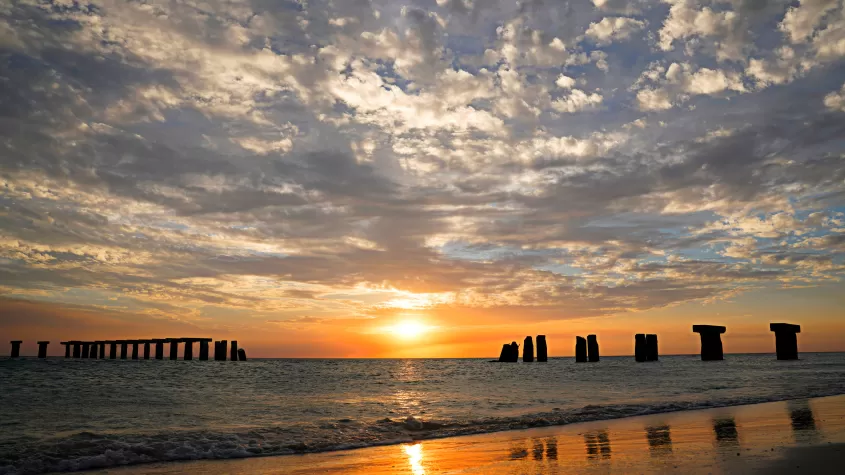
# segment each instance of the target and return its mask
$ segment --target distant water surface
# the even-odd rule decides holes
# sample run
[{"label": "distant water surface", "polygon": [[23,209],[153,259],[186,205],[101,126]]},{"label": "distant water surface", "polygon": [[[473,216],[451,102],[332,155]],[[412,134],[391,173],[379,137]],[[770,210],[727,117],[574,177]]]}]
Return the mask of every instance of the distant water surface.
[{"label": "distant water surface", "polygon": [[0,359],[0,474],[41,473],[159,461],[242,457],[354,448],[417,439],[569,423],[671,411],[841,394],[845,393],[845,353],[802,353],[800,361],[776,361],[773,355],[727,355],[724,362],[701,362],[697,356],[666,356],[656,363],[635,363],[632,357],[605,357],[598,363],[575,364],[572,358],[551,359],[548,363],[499,364],[477,359],[340,360],[296,359],[251,360],[247,362]]}]

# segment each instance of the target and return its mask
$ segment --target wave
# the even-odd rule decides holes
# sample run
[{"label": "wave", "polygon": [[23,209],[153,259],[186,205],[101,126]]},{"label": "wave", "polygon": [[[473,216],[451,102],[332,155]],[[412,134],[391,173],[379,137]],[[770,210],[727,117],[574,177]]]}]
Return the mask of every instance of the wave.
[{"label": "wave", "polygon": [[[303,424],[286,427],[270,427],[228,432],[194,431],[169,431],[152,434],[101,434],[85,431],[65,437],[46,440],[17,442],[12,446],[0,446],[0,475],[32,475],[53,472],[77,471],[146,463],[208,459],[225,459],[309,453],[353,449],[373,446],[406,443],[420,440],[612,419],[652,414],[779,401],[793,398],[741,397],[709,401],[685,401],[660,404],[636,404],[590,405],[573,409],[559,409],[511,417],[492,417],[463,420],[425,420],[410,416],[403,419],[386,418],[365,422],[345,419],[317,424]],[[842,394],[835,390],[819,390],[804,394],[801,398],[821,397]]]}]

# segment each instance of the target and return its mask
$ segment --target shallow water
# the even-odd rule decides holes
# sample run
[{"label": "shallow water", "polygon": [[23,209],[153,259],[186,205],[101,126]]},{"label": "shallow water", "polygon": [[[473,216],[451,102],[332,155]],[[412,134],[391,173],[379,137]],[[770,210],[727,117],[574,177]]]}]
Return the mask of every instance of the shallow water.
[{"label": "shallow water", "polygon": [[845,393],[845,353],[801,354],[801,361],[776,361],[773,355],[728,355],[724,362],[701,362],[696,356],[666,356],[656,363],[635,363],[631,357],[604,357],[600,363],[576,364],[572,358],[552,359],[546,364],[496,364],[480,359],[355,360],[254,360],[243,362],[0,359],[0,474],[70,470],[166,460],[183,460],[295,453],[375,445],[425,438],[604,419],[659,412],[839,394]]}]

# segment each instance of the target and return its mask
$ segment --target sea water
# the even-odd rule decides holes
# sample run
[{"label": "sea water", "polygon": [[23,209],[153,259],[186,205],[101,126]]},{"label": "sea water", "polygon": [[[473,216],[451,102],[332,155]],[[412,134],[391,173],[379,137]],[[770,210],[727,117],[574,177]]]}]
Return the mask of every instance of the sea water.
[{"label": "sea water", "polygon": [[605,357],[598,363],[575,363],[573,358],[553,358],[547,363],[492,363],[484,359],[253,359],[246,362],[47,359],[0,359],[0,474],[78,470],[148,462],[278,455],[353,448],[430,438],[598,420],[662,412],[841,394],[845,393],[845,353],[802,353],[799,361],[777,361],[773,355],[727,355],[725,361],[703,362],[696,356],[663,356],[658,363],[635,363],[632,357]]}]

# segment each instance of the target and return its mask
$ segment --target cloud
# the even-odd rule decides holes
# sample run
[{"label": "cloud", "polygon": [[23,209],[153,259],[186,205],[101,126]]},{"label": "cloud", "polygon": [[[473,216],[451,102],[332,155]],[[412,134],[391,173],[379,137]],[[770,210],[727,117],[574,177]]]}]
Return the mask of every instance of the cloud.
[{"label": "cloud", "polygon": [[845,112],[845,84],[843,84],[842,90],[832,92],[828,94],[824,97],[824,105],[828,108],[836,111],[840,111]]},{"label": "cloud", "polygon": [[599,45],[606,45],[616,41],[626,40],[634,33],[645,27],[645,22],[631,18],[621,17],[604,17],[601,21],[597,22],[591,23],[586,32],[586,36],[592,39]]},{"label": "cloud", "polygon": [[792,43],[800,43],[805,41],[814,31],[825,15],[839,4],[839,0],[801,0],[799,5],[788,9],[782,21],[778,26],[789,38]]}]

